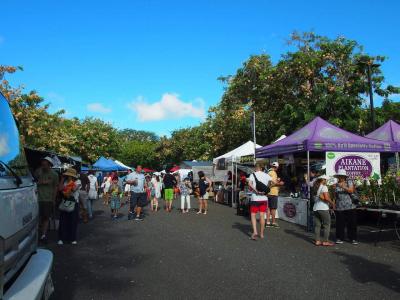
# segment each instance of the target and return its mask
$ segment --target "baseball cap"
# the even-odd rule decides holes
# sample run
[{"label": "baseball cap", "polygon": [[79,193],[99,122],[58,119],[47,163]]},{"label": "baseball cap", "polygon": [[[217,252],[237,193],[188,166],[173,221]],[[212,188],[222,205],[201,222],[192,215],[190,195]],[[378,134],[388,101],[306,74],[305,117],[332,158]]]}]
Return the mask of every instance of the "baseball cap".
[{"label": "baseball cap", "polygon": [[274,162],[270,165],[273,167],[279,168],[277,167],[279,167],[279,163],[278,162]]}]

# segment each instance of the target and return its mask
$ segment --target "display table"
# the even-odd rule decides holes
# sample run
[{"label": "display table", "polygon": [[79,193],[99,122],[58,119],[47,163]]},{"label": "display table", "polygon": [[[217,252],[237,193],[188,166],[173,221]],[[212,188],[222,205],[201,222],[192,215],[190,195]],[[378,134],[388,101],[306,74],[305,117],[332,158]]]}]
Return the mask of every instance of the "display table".
[{"label": "display table", "polygon": [[377,224],[378,229],[377,234],[375,241],[375,247],[380,239],[381,234],[383,230],[383,225],[382,218],[383,218],[388,214],[392,214],[397,216],[395,217],[393,225],[393,229],[396,233],[396,234],[400,241],[400,234],[398,228],[397,229],[398,218],[400,218],[400,211],[394,210],[385,209],[373,208],[361,207],[356,209],[363,211],[375,212],[379,213],[379,216]]},{"label": "display table", "polygon": [[277,216],[276,217],[286,221],[304,226],[307,226],[307,209],[308,199],[295,198],[289,197],[279,197],[278,202]]}]

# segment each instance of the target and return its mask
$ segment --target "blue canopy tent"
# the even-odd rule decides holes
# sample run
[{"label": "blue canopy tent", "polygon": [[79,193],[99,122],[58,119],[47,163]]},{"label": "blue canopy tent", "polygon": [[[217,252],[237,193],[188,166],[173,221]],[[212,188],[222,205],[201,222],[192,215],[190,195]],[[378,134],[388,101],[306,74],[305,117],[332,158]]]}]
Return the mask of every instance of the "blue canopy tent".
[{"label": "blue canopy tent", "polygon": [[100,157],[93,165],[93,169],[103,171],[124,171],[128,170],[128,169],[116,163],[112,160],[111,159],[107,159],[104,157]]}]

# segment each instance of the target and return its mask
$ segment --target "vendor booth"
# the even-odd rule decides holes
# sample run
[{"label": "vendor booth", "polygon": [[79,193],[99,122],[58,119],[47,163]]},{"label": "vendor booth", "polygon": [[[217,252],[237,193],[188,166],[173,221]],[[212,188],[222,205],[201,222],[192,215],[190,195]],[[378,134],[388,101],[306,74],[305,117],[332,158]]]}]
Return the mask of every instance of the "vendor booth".
[{"label": "vendor booth", "polygon": [[[213,180],[224,183],[217,186],[215,190],[220,199],[215,199],[219,202],[224,203],[233,207],[237,207],[237,204],[240,198],[240,190],[238,186],[239,181],[238,170],[249,174],[253,172],[255,149],[262,148],[250,140],[242,145],[218,157],[213,159],[214,167],[214,173],[217,180]],[[227,175],[228,171],[232,173],[232,178],[228,180]]]},{"label": "vendor booth", "polygon": [[[362,154],[367,153],[379,160],[379,153],[394,152],[395,148],[394,144],[389,142],[376,140],[359,136],[339,128],[333,125],[317,116],[313,121],[285,138],[270,145],[257,149],[256,154],[256,158],[266,158],[279,161],[285,171],[289,173],[285,182],[290,181],[294,189],[279,197],[278,213],[280,218],[306,226],[310,208],[309,195],[310,190],[311,164],[316,164],[322,161],[326,161],[327,156],[332,157],[333,169],[330,169],[333,173],[342,168],[348,170],[356,171],[365,176],[371,176],[373,171],[372,164],[369,166],[366,159]],[[300,172],[304,172],[299,176]]]}]

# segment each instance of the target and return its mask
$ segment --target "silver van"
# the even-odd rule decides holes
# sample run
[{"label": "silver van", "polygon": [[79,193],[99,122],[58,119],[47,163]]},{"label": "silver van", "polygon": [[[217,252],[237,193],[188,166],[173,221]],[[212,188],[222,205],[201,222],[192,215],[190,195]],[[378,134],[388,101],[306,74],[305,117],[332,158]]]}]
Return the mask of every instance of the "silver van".
[{"label": "silver van", "polygon": [[0,300],[12,299],[16,300],[41,299],[48,299],[53,291],[53,285],[50,277],[53,260],[53,255],[51,251],[37,248],[38,216],[37,188],[29,171],[23,148],[19,139],[19,133],[9,105],[4,96],[0,92]]}]

